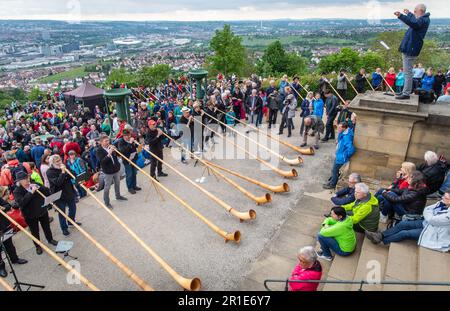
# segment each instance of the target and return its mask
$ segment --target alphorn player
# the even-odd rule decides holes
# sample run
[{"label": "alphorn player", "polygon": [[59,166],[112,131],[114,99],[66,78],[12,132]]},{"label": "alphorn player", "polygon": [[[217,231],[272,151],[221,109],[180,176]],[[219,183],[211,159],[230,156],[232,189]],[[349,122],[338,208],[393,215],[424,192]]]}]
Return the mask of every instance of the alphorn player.
[{"label": "alphorn player", "polygon": [[[49,160],[50,167],[47,171],[47,177],[49,181],[51,193],[56,193],[61,191],[61,198],[54,202],[65,214],[66,212],[66,207],[68,210],[68,216],[76,223],[76,193],[72,181],[72,177],[67,172],[68,168],[62,163],[62,158],[58,155],[52,155]],[[59,221],[61,230],[64,236],[70,235],[68,228],[73,225],[67,222],[66,218],[59,213]],[[77,222],[80,227],[81,223]]]},{"label": "alphorn player", "polygon": [[[162,140],[166,137],[162,134],[162,130],[156,127],[158,123],[153,119],[148,122],[149,129],[145,136],[145,143],[148,147],[152,153],[162,160],[163,160],[163,147]],[[157,177],[164,177],[169,176],[162,171],[162,162],[161,162],[152,156],[151,161],[150,170],[150,174],[155,180],[159,181],[156,177],[156,169],[158,173]]]},{"label": "alphorn player", "polygon": [[115,150],[116,149],[114,145],[110,144],[110,139],[107,135],[100,138],[100,145],[97,149],[96,156],[100,164],[100,167],[105,176],[104,183],[105,181],[104,188],[103,199],[105,204],[109,209],[113,208],[110,202],[109,194],[111,186],[114,182],[114,185],[116,200],[123,201],[128,200],[120,194],[120,163]]},{"label": "alphorn player", "polygon": [[[14,196],[16,203],[17,203],[32,234],[36,239],[40,240],[39,227],[39,223],[40,223],[46,238],[49,244],[56,246],[58,243],[53,237],[51,229],[47,207],[43,206],[44,202],[44,198],[36,191],[38,190],[46,196],[50,195],[50,191],[48,188],[31,183],[29,175],[24,172],[18,172],[16,176],[17,186],[14,191]],[[44,252],[38,244],[34,243],[36,248],[36,252],[39,256]]]},{"label": "alphorn player", "polygon": [[395,98],[402,100],[409,99],[413,84],[413,74],[412,70],[415,61],[419,55],[423,46],[424,41],[423,41],[428,29],[430,22],[430,13],[425,12],[427,11],[425,4],[418,4],[414,10],[414,14],[404,8],[404,15],[400,12],[395,12],[394,15],[396,16],[409,27],[400,45],[399,50],[403,56],[403,66],[405,81],[402,94],[400,94]]},{"label": "alphorn player", "polygon": [[308,134],[311,129],[312,133],[311,135],[315,137],[315,143],[314,148],[319,150],[319,146],[320,134],[324,132],[324,124],[321,118],[312,114],[304,119],[304,123],[305,127],[303,137],[303,142],[301,146],[299,147],[305,147],[307,144]]},{"label": "alphorn player", "polygon": [[[8,274],[6,270],[6,265],[2,258],[2,254],[3,250],[5,249],[8,256],[13,264],[18,264],[20,265],[25,264],[29,261],[19,258],[12,240],[12,237],[5,239],[4,234],[10,230],[10,222],[4,216],[0,214],[0,238],[3,242],[4,248],[0,245],[0,277],[6,278]],[[0,207],[2,211],[6,213],[11,210],[11,205],[0,197]]]},{"label": "alphorn player", "polygon": [[[132,136],[130,130],[124,129],[122,134],[122,138],[118,142],[118,149],[122,154],[128,158],[134,163],[136,163],[138,158],[137,149],[135,144],[135,140]],[[136,194],[136,190],[137,191],[143,190],[137,186],[137,169],[131,164],[125,160],[123,162],[125,168],[126,178],[126,183],[128,190],[129,194]]]}]

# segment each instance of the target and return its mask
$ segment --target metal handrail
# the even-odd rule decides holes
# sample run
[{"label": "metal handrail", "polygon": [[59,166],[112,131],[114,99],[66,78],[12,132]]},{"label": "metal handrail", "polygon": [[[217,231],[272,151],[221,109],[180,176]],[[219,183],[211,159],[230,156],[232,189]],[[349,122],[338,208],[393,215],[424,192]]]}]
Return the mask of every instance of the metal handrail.
[{"label": "metal handrail", "polygon": [[358,291],[363,291],[363,286],[366,285],[412,285],[435,286],[450,286],[450,282],[442,282],[420,281],[389,281],[371,282],[364,280],[357,281],[335,280],[300,280],[278,279],[266,279],[264,282],[264,286],[267,291],[273,291],[268,287],[268,283],[285,283],[284,291],[288,291],[289,283],[316,283],[323,284],[321,283],[330,284],[360,284]]}]

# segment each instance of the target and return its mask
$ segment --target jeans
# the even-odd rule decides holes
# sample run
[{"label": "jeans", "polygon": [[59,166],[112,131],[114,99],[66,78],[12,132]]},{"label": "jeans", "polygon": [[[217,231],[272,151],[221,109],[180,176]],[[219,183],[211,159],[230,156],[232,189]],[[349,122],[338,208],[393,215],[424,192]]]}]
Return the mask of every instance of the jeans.
[{"label": "jeans", "polygon": [[279,130],[279,133],[282,134],[285,127],[286,125],[288,129],[288,135],[291,136],[292,132],[293,122],[292,118],[287,118],[287,116],[285,115],[283,115]]},{"label": "jeans", "polygon": [[137,169],[132,165],[128,163],[124,163],[125,170],[126,176],[126,182],[128,190],[133,190],[136,188],[137,184]]},{"label": "jeans", "polygon": [[114,182],[114,186],[116,198],[118,198],[121,196],[120,193],[120,171],[114,174],[105,174],[105,183],[104,188],[103,199],[105,204],[108,205],[110,204],[109,194],[111,186]]},{"label": "jeans", "polygon": [[402,221],[395,226],[383,232],[383,242],[385,245],[389,244],[393,242],[397,242],[402,241],[408,239],[414,240],[418,240],[423,229],[423,220],[415,220],[413,221]]},{"label": "jeans", "polygon": [[[76,207],[75,198],[74,200],[66,201],[60,200],[56,202],[55,203],[62,212],[66,214],[66,207],[68,207],[68,214],[69,218],[75,221],[76,213]],[[62,231],[64,231],[68,229],[68,224],[66,218],[59,213],[58,214],[60,226]]]},{"label": "jeans", "polygon": [[334,238],[330,237],[323,237],[322,235],[318,234],[318,242],[320,243],[322,251],[324,256],[330,257],[332,256],[331,251],[332,251],[336,254],[342,256],[348,256],[352,254],[352,252],[345,252],[340,249],[338,242]]},{"label": "jeans", "polygon": [[339,172],[340,168],[345,164],[340,164],[334,163],[332,170],[332,174],[330,184],[331,186],[336,187],[339,177]]},{"label": "jeans", "polygon": [[439,193],[444,194],[447,189],[450,189],[450,170],[448,173],[447,171],[447,175],[446,178],[444,182],[439,190]]},{"label": "jeans", "polygon": [[258,114],[255,114],[255,111],[252,115],[251,113],[251,119],[250,123],[253,124],[255,121],[255,127],[257,127],[261,124],[262,118],[262,111],[258,112]]},{"label": "jeans", "polygon": [[324,140],[333,139],[334,141],[335,137],[334,122],[336,115],[329,115],[327,119],[326,127],[326,131],[325,135]]},{"label": "jeans", "polygon": [[402,93],[402,91],[404,87],[405,86],[396,86],[396,92],[398,93]]},{"label": "jeans", "polygon": [[413,88],[413,66],[415,62],[417,57],[409,56],[405,54],[403,54],[403,68],[405,80],[404,82],[403,95],[405,95],[409,96],[412,92]]},{"label": "jeans", "polygon": [[76,185],[75,183],[75,186],[78,192],[80,198],[82,198],[86,196],[87,194],[86,190],[82,189],[84,188],[82,187],[77,183]]},{"label": "jeans", "polygon": [[[403,215],[407,214],[407,213],[402,203],[393,203],[386,199],[384,199],[382,204],[381,211],[384,216],[388,216],[394,212],[399,216],[403,216]],[[398,197],[398,195],[394,193],[392,193],[392,195]]]}]

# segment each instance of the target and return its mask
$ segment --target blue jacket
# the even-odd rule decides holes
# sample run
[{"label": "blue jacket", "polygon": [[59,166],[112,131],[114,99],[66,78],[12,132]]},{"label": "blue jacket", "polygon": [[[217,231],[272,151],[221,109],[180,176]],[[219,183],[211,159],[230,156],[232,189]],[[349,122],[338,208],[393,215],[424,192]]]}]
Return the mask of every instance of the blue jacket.
[{"label": "blue jacket", "polygon": [[396,80],[396,86],[404,86],[404,83],[405,79],[404,74],[403,72],[399,72],[397,75]]},{"label": "blue jacket", "polygon": [[398,18],[410,27],[405,34],[400,46],[399,51],[409,56],[418,56],[420,53],[423,46],[423,40],[427,32],[430,22],[430,13],[427,13],[423,16],[417,19],[413,13],[409,13],[408,15],[401,14]]},{"label": "blue jacket", "polygon": [[381,84],[382,80],[383,79],[381,75],[375,72],[372,75],[372,85],[373,87],[377,87]]},{"label": "blue jacket", "polygon": [[35,163],[37,167],[40,167],[41,161],[41,159],[44,153],[45,149],[45,147],[41,145],[35,145],[31,150],[31,156]]},{"label": "blue jacket", "polygon": [[332,197],[331,200],[335,206],[340,206],[349,204],[355,201],[355,188],[346,187],[336,192],[335,196]]},{"label": "blue jacket", "polygon": [[422,87],[420,87],[424,90],[430,91],[433,90],[433,87],[435,80],[434,76],[431,76],[425,75],[423,79],[422,80]]},{"label": "blue jacket", "polygon": [[355,153],[355,149],[353,143],[354,134],[352,129],[347,129],[346,131],[339,133],[338,140],[338,142],[336,152],[336,158],[335,163],[338,164],[344,164],[348,162],[353,154]]},{"label": "blue jacket", "polygon": [[322,119],[324,110],[324,103],[322,99],[320,97],[317,101],[316,98],[313,102],[313,115],[317,116]]},{"label": "blue jacket", "polygon": [[310,102],[306,99],[304,99],[301,104],[301,117],[306,117],[310,115],[310,108],[309,110]]}]

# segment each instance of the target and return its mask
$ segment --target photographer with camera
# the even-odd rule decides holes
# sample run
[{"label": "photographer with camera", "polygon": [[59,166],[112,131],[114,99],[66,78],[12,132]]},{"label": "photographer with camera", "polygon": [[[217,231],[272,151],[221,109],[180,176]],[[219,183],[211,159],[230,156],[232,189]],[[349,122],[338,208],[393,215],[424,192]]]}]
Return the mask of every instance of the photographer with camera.
[{"label": "photographer with camera", "polygon": [[282,135],[283,133],[284,128],[287,124],[288,132],[288,137],[291,137],[293,124],[293,119],[295,116],[295,112],[297,108],[297,101],[294,96],[291,92],[291,88],[286,86],[285,90],[286,98],[282,105],[284,105],[281,112],[282,114],[282,119],[278,135]]},{"label": "photographer with camera", "polygon": [[269,119],[268,129],[272,129],[272,125],[276,125],[277,116],[279,109],[282,109],[282,102],[280,94],[279,94],[277,89],[273,89],[269,96],[268,97]]}]

